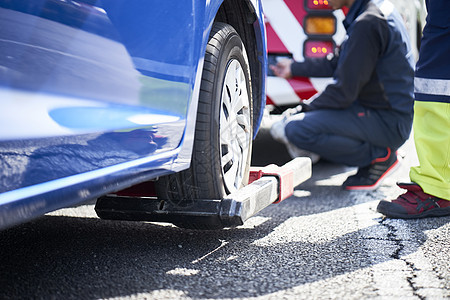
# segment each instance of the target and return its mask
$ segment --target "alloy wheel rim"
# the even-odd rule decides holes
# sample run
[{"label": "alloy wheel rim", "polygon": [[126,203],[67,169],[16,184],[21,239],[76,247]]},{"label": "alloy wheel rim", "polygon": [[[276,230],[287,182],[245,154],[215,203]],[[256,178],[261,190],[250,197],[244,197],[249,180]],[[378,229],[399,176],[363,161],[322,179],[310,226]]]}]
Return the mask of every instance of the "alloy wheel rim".
[{"label": "alloy wheel rim", "polygon": [[221,167],[226,189],[231,193],[237,190],[241,186],[246,170],[247,162],[249,155],[251,139],[251,123],[250,108],[247,85],[247,81],[242,66],[238,60],[232,59],[227,66],[222,92],[222,99],[220,113],[220,145]]}]

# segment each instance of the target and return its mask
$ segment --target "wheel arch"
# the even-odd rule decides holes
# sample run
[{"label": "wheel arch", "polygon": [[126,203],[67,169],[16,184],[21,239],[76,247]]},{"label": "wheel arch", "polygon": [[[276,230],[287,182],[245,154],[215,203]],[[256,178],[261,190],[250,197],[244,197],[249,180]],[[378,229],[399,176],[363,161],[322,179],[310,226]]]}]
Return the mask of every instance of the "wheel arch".
[{"label": "wheel arch", "polygon": [[224,0],[217,13],[214,21],[226,23],[232,26],[240,35],[246,49],[249,61],[252,81],[253,115],[253,128],[254,136],[256,136],[263,113],[266,100],[265,74],[267,73],[267,65],[266,37],[263,17],[259,7],[253,4],[257,1],[243,0]]}]

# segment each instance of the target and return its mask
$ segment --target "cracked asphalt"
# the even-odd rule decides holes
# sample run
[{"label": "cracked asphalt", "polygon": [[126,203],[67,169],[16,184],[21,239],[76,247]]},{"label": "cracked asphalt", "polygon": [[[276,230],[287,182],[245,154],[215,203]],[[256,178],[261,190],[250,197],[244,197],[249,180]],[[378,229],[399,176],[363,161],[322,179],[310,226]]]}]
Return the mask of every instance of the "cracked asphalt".
[{"label": "cracked asphalt", "polygon": [[[450,217],[409,220],[385,219],[375,211],[378,200],[396,198],[403,191],[394,184],[398,181],[408,181],[409,166],[416,163],[412,141],[408,142],[400,151],[405,156],[399,170],[386,180],[378,190],[370,192],[354,191],[343,191],[340,185],[355,169],[322,161],[313,166],[313,177],[296,188],[294,195],[281,203],[269,206],[238,228],[213,231],[201,231],[185,230],[166,224],[104,221],[97,218],[91,204],[57,211],[35,221],[0,232],[0,299],[373,299],[450,299]],[[256,141],[254,162],[263,164],[267,158],[281,165],[286,156],[272,141]]]}]

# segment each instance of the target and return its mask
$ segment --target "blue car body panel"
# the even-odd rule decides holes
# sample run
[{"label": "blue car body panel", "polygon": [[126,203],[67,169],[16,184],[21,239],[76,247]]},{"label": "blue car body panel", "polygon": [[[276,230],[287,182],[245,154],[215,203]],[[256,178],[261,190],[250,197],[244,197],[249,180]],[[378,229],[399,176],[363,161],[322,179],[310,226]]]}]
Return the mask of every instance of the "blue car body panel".
[{"label": "blue car body panel", "polygon": [[[188,168],[193,144],[197,105],[204,55],[209,33],[222,1],[94,0],[77,1],[61,0],[0,0],[0,229],[31,219],[56,209],[68,206],[128,187],[134,184]],[[253,25],[263,78],[266,71],[265,31],[261,5],[257,0],[247,2],[257,17]],[[261,80],[259,99],[262,107],[265,102],[265,81]],[[255,118],[261,121],[262,109]]]}]

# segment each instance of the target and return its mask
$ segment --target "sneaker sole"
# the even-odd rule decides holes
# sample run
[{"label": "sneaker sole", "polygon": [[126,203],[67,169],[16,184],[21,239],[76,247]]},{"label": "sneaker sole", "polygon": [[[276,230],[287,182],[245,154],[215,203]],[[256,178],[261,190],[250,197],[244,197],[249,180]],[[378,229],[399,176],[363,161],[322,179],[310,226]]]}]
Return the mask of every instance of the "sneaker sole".
[{"label": "sneaker sole", "polygon": [[390,218],[411,219],[419,219],[429,217],[440,217],[449,216],[450,214],[450,207],[444,208],[437,208],[426,211],[419,214],[405,214],[401,213],[389,212],[389,208],[384,209],[384,206],[382,202],[381,201],[379,205],[377,208],[377,212],[378,212]]},{"label": "sneaker sole", "polygon": [[345,190],[364,190],[369,191],[377,189],[384,179],[390,175],[397,170],[400,165],[400,161],[398,158],[396,162],[379,178],[377,182],[376,181],[373,185],[359,186],[347,186],[346,185]]}]

